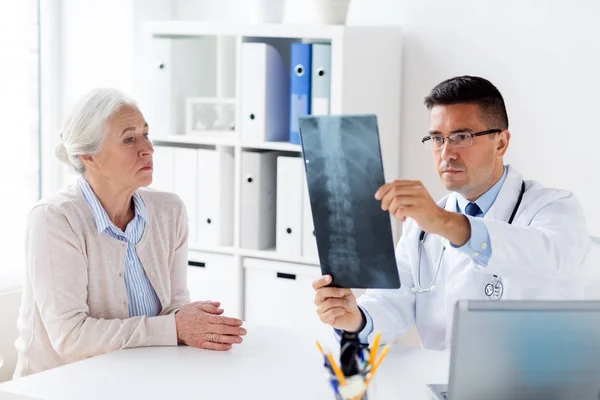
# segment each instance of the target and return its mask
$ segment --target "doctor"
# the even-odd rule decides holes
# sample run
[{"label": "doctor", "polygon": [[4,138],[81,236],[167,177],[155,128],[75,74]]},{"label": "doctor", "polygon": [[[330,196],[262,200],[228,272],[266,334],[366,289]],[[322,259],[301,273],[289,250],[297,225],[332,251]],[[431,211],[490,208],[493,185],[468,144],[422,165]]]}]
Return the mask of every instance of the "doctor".
[{"label": "doctor", "polygon": [[404,223],[402,236],[396,248],[397,261],[402,287],[396,290],[369,290],[357,300],[351,290],[328,287],[332,277],[325,275],[313,283],[318,315],[323,322],[336,328],[337,332],[357,333],[362,343],[373,342],[375,332],[382,332],[382,343],[391,342],[400,337],[416,324],[423,347],[443,351],[449,344],[453,309],[456,301],[462,299],[514,300],[519,299],[579,299],[583,294],[582,264],[590,246],[584,214],[577,200],[568,191],[546,188],[534,181],[525,180],[513,167],[504,165],[503,159],[510,142],[507,114],[503,98],[497,88],[487,80],[479,77],[463,76],[447,80],[437,85],[424,100],[430,112],[429,134],[422,139],[423,143],[431,146],[434,162],[443,184],[451,193],[436,204],[420,181],[397,180],[383,185],[375,195],[383,208]]}]

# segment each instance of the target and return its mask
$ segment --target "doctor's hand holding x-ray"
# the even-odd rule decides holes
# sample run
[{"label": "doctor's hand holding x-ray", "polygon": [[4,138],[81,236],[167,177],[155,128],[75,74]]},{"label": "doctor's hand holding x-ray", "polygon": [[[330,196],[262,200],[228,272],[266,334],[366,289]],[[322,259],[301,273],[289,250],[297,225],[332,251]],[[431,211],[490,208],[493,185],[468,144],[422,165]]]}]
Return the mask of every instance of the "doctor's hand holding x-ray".
[{"label": "doctor's hand holding x-ray", "polygon": [[[388,211],[397,219],[403,222],[409,217],[415,220],[424,232],[439,234],[454,243],[462,245],[466,243],[470,234],[470,226],[467,218],[460,214],[446,211],[435,203],[421,182],[417,181],[399,180],[383,185],[375,195],[376,199],[381,200],[383,209]],[[316,292],[315,303],[318,307],[317,311],[322,321],[338,329],[354,332],[361,330],[364,323],[363,314],[359,308],[352,290],[328,287],[332,280],[330,275],[326,275],[312,283]]]},{"label": "doctor's hand holding x-ray", "polygon": [[504,100],[496,87],[483,78],[464,76],[447,80],[436,86],[424,100],[430,112],[429,134],[421,140],[431,147],[433,159],[441,180],[450,193],[436,203],[420,181],[395,180],[382,186],[375,195],[382,208],[404,223],[402,236],[396,248],[396,256],[402,287],[394,290],[369,290],[357,300],[351,290],[329,287],[331,276],[324,276],[313,283],[317,313],[322,321],[340,331],[356,332],[363,343],[372,342],[376,332],[382,332],[382,343],[394,341],[416,325],[423,347],[442,351],[448,346],[455,301],[462,299],[500,300],[549,299],[578,299],[583,297],[583,262],[590,247],[584,214],[578,202],[570,192],[543,187],[539,182],[526,180],[512,167],[504,164],[504,157],[511,139]]}]

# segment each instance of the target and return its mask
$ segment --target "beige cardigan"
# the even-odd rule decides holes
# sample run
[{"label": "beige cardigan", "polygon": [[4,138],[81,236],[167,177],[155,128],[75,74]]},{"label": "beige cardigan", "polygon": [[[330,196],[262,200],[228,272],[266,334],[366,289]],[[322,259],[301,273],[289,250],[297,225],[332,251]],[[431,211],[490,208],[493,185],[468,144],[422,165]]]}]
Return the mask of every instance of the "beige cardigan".
[{"label": "beige cardigan", "polygon": [[106,233],[98,233],[93,215],[78,185],[74,184],[36,204],[29,215],[26,238],[27,268],[18,326],[20,336],[16,343],[18,359],[15,377],[20,377],[119,349],[144,346],[177,345],[176,327],[174,313],[183,305],[189,302],[187,287],[187,250],[188,230],[186,210],[182,202],[175,194],[146,189],[138,190],[148,210],[148,221],[142,238],[136,247],[139,258],[162,305],[161,315],[154,317],[128,317],[128,298],[124,279],[126,243],[112,238]]}]

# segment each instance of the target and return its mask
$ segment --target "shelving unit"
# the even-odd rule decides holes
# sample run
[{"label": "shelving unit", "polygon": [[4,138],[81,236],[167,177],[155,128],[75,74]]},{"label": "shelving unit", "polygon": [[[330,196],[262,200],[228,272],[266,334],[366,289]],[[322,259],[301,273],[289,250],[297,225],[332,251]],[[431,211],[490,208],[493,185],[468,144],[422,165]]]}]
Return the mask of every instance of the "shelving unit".
[{"label": "shelving unit", "polygon": [[241,145],[242,149],[272,150],[277,151],[283,151],[301,153],[302,151],[301,147],[302,146],[286,142],[263,142],[259,143],[243,142]]},{"label": "shelving unit", "polygon": [[154,145],[165,146],[184,144],[195,145],[215,145],[228,146],[232,147],[237,146],[237,140],[229,138],[223,138],[208,136],[175,135],[167,135],[153,140]]},{"label": "shelving unit", "polygon": [[315,266],[319,266],[319,260],[315,258],[301,257],[293,257],[282,255],[277,253],[275,248],[271,248],[263,250],[253,250],[239,249],[238,254],[244,257],[249,257],[268,260],[273,260],[305,265]]},{"label": "shelving unit", "polygon": [[[260,290],[246,286],[251,282],[255,286],[265,271],[278,270],[276,277],[285,277],[283,284],[296,294],[294,285],[302,285],[302,298],[295,299],[294,312],[304,314],[298,319],[308,322],[307,333],[320,330],[310,290],[304,288],[306,277],[320,275],[317,256],[309,256],[284,254],[274,248],[250,249],[241,247],[241,221],[244,210],[242,156],[247,152],[277,151],[287,156],[301,157],[301,145],[284,142],[246,140],[242,128],[242,47],[244,43],[268,43],[279,51],[290,71],[290,44],[296,42],[325,43],[331,46],[330,114],[377,114],[386,180],[399,177],[401,70],[401,31],[394,27],[290,26],[276,24],[256,25],[178,21],[151,22],[145,26],[148,70],[139,77],[144,80],[147,92],[140,103],[150,127],[157,154],[162,150],[173,148],[208,149],[229,154],[233,156],[233,179],[230,183],[233,196],[231,242],[208,247],[205,243],[190,242],[190,257],[197,264],[203,264],[198,259],[204,257],[219,265],[226,265],[230,272],[227,279],[212,276],[208,267],[204,279],[211,280],[230,300],[226,313],[243,318],[248,315],[271,315],[275,318],[286,310],[273,305],[273,309],[256,313],[248,309],[248,304],[276,303],[281,299],[273,298],[263,302],[253,297],[251,303],[245,298],[248,293],[270,297],[272,293],[283,293],[276,278],[266,281]],[[199,97],[235,99],[235,128],[229,132],[211,132],[206,136],[186,134],[185,104],[188,97]],[[174,171],[180,181],[185,178],[194,183],[199,170],[187,169]],[[399,226],[393,222],[393,231],[397,238]],[[211,195],[199,189],[202,197]],[[161,167],[155,160],[155,170]]]}]

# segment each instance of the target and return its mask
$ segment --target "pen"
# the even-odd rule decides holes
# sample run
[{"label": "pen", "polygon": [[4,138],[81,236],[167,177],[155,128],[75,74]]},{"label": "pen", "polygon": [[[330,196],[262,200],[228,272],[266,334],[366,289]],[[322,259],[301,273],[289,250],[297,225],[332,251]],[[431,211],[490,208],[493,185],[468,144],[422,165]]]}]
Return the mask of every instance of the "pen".
[{"label": "pen", "polygon": [[369,361],[369,365],[373,365],[375,363],[375,359],[377,355],[378,349],[380,343],[381,337],[381,333],[378,333],[375,338],[373,346],[371,350]]},{"label": "pen", "polygon": [[324,358],[323,363],[324,361],[324,367],[326,367],[330,373],[334,374],[334,372],[328,360],[328,358],[326,354],[325,354],[321,345],[318,340],[317,342],[316,340],[316,344],[320,352],[323,356]]},{"label": "pen", "polygon": [[334,371],[341,385],[344,386],[346,385],[346,381],[344,376],[342,372],[335,362],[331,353],[330,352],[327,356],[330,364]]},{"label": "pen", "polygon": [[389,350],[389,345],[386,345],[383,350],[380,357],[375,364],[370,374],[365,383],[366,383],[367,387],[373,378],[383,360],[386,356]]},{"label": "pen", "polygon": [[337,379],[333,378],[335,379],[330,379],[330,383],[335,393],[335,394],[339,394],[338,386],[338,382]]}]

